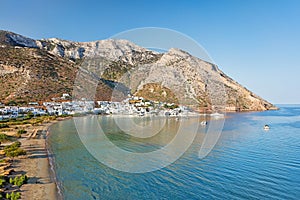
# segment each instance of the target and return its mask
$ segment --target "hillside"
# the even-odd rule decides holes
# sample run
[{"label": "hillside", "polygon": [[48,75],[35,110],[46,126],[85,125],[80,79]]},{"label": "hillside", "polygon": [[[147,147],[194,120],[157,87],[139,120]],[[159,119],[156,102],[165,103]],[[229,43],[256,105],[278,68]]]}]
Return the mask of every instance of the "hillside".
[{"label": "hillside", "polygon": [[[226,111],[243,111],[276,109],[273,105],[245,88],[230,78],[215,65],[194,57],[186,52],[178,49],[171,49],[165,53],[157,53],[138,46],[126,40],[105,40],[90,42],[74,42],[57,39],[34,40],[17,34],[5,31],[0,31],[0,80],[1,84],[0,93],[0,101],[7,102],[12,100],[21,103],[26,103],[30,101],[46,101],[65,93],[72,94],[75,79],[79,69],[83,71],[82,75],[85,79],[92,75],[98,82],[97,91],[95,97],[86,97],[96,100],[110,100],[113,90],[118,83],[122,83],[123,88],[133,94],[153,100],[172,102],[196,106],[199,111],[209,111],[213,109],[213,105],[224,104]],[[94,64],[98,57],[101,61]],[[80,88],[80,92],[84,93],[84,88]],[[130,82],[127,81],[130,76]],[[211,85],[215,87],[210,89]]]}]

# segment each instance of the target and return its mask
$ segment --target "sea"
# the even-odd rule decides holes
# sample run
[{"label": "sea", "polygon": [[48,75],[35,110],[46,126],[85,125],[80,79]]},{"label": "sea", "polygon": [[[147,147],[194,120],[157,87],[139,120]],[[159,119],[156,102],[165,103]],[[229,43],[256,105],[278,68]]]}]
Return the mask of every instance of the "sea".
[{"label": "sea", "polygon": [[[280,110],[260,112],[230,113],[226,115],[220,130],[211,129],[212,121],[221,119],[167,118],[132,117],[128,122],[129,117],[97,116],[88,116],[59,122],[51,126],[47,142],[51,155],[52,165],[61,197],[69,200],[85,199],[200,199],[300,199],[300,105],[278,105]],[[199,151],[207,141],[206,136],[214,134],[214,130],[219,133],[213,136],[213,142],[205,156],[200,156]],[[183,136],[179,141],[175,141],[178,133]],[[146,136],[140,133],[147,126]],[[205,126],[197,122],[208,120]],[[270,130],[263,130],[266,124],[270,126]],[[114,154],[118,149],[121,154]],[[172,151],[165,150],[170,147]],[[197,128],[188,129],[194,127],[198,124]],[[81,129],[83,124],[86,129]],[[187,145],[186,149],[181,147]]]}]

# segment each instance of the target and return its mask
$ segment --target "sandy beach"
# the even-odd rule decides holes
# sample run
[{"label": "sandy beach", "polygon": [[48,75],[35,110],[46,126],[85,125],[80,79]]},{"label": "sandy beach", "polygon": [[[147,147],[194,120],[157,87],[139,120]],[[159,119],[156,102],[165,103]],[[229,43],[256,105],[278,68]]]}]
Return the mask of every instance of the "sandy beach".
[{"label": "sandy beach", "polygon": [[38,129],[36,137],[28,138],[21,139],[22,144],[21,146],[27,153],[26,157],[18,159],[21,162],[17,162],[14,165],[15,171],[25,171],[29,177],[28,184],[24,184],[21,189],[22,189],[22,199],[30,199],[34,200],[47,199],[57,199],[56,185],[54,181],[52,180],[50,172],[49,157],[46,147],[46,136],[48,127],[53,123],[47,123],[47,124],[33,128]]},{"label": "sandy beach", "polygon": [[50,165],[49,158],[53,155],[49,155],[47,150],[46,139],[48,132],[49,127],[53,124],[57,122],[63,120],[61,119],[53,121],[34,126],[28,127],[26,129],[28,133],[18,140],[22,143],[20,147],[28,153],[24,156],[20,156],[16,158],[12,164],[11,168],[15,171],[16,174],[26,174],[29,178],[28,183],[21,186],[21,198],[31,200],[39,200],[43,199],[47,200],[62,199],[58,194],[54,176],[52,170],[50,169]]}]

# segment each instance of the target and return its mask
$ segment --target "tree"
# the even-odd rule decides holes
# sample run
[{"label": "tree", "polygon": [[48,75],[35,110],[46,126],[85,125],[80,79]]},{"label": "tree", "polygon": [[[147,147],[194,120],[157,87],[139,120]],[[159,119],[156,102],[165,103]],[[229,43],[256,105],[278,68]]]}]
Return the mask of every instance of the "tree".
[{"label": "tree", "polygon": [[17,106],[18,104],[14,101],[12,100],[8,102],[7,105],[10,106]]}]

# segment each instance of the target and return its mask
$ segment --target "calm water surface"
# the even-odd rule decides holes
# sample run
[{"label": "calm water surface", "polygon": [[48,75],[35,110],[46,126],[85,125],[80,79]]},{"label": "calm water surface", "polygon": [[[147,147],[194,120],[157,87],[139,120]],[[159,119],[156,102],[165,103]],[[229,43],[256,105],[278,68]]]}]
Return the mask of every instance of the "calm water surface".
[{"label": "calm water surface", "polygon": [[[217,144],[211,153],[204,159],[198,159],[198,153],[204,134],[202,127],[199,132],[189,150],[179,159],[174,163],[167,167],[157,171],[141,174],[136,174],[121,172],[105,166],[95,159],[85,148],[78,136],[73,120],[65,121],[56,124],[51,127],[51,132],[48,141],[54,156],[55,162],[54,166],[64,199],[191,199],[300,199],[300,106],[284,106],[278,111],[230,114],[226,120],[222,134]],[[99,121],[110,140],[120,147],[129,151],[144,152],[156,150],[166,144],[173,138],[178,122],[174,119],[169,119],[165,131],[150,139],[144,140],[138,140],[129,135],[125,134],[116,126],[112,117],[99,117]],[[267,132],[262,129],[264,124],[269,124],[271,129]],[[92,141],[97,142],[101,145],[101,141]],[[105,146],[101,150],[106,151]],[[94,134],[90,133],[92,139]]]}]

